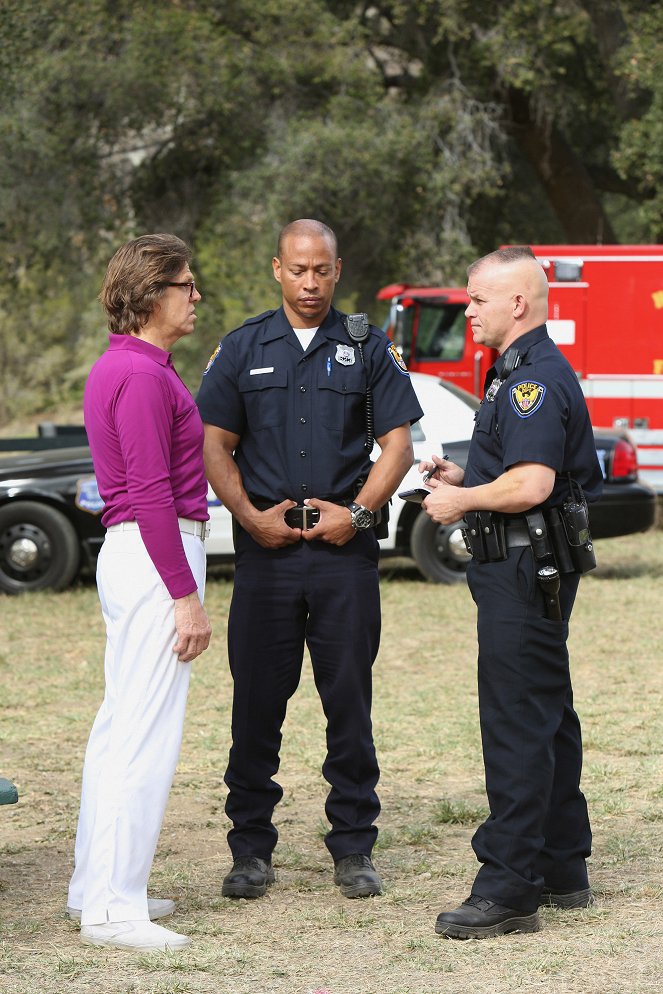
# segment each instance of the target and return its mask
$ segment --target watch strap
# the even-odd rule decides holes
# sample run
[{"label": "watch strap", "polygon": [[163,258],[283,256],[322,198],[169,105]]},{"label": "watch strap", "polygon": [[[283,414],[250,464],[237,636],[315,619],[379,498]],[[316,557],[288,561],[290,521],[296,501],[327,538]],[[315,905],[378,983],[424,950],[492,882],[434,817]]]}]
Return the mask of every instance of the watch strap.
[{"label": "watch strap", "polygon": [[[357,527],[364,528],[373,527],[377,524],[379,519],[377,514],[359,503],[353,501],[347,505],[351,512],[353,527]],[[370,516],[370,524],[362,525],[358,526],[355,522],[355,516],[358,517],[360,512],[364,512],[360,516],[365,517]]]}]

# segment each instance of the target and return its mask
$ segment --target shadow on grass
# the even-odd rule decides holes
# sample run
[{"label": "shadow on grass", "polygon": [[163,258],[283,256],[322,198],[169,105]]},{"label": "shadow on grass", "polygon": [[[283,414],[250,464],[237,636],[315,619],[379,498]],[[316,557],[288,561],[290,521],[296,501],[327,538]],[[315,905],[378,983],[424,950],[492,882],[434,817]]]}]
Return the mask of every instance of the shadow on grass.
[{"label": "shadow on grass", "polygon": [[629,580],[644,577],[655,579],[663,578],[663,563],[657,560],[649,562],[633,561],[602,566],[600,565],[590,574],[593,580],[603,581],[608,580]]},{"label": "shadow on grass", "polygon": [[423,584],[430,582],[426,580],[418,569],[413,560],[403,557],[384,557],[380,559],[379,568],[379,574],[381,579],[396,582],[419,582]]}]

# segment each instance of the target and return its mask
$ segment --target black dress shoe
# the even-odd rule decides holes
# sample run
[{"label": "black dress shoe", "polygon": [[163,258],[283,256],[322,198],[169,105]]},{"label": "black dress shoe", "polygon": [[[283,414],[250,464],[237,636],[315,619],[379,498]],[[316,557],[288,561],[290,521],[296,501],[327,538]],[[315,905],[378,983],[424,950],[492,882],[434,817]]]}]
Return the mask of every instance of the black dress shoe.
[{"label": "black dress shoe", "polygon": [[223,880],[222,889],[222,896],[237,898],[257,898],[264,895],[268,886],[275,881],[275,875],[270,861],[254,856],[244,856],[235,859],[231,870]]},{"label": "black dress shoe", "polygon": [[564,909],[585,908],[590,907],[596,903],[596,899],[590,887],[574,891],[553,890],[544,886],[542,890],[539,901],[539,906],[555,907]]},{"label": "black dress shoe", "polygon": [[472,894],[464,903],[453,911],[440,914],[437,919],[435,929],[437,933],[449,938],[463,939],[492,937],[513,932],[535,932],[540,930],[539,916],[537,912],[531,913],[523,912],[499,905],[476,894]]},{"label": "black dress shoe", "polygon": [[334,883],[338,885],[343,896],[353,898],[376,896],[382,894],[382,882],[369,856],[365,854],[352,854],[335,861]]}]

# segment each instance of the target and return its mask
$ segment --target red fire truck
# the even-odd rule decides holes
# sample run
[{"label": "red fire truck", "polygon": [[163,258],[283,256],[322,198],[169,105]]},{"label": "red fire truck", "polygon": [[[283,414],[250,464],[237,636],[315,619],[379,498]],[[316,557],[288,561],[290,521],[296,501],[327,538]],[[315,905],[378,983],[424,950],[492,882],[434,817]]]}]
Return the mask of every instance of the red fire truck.
[{"label": "red fire truck", "polygon": [[[639,450],[641,476],[663,494],[663,245],[532,245],[532,249],[546,271],[550,285],[548,331],[570,361],[580,380],[595,428],[628,428]],[[391,302],[387,328],[412,371],[435,373],[480,397],[485,373],[495,358],[494,351],[475,344],[464,312],[469,300],[463,288],[424,287],[395,284],[382,288],[377,297]]]}]

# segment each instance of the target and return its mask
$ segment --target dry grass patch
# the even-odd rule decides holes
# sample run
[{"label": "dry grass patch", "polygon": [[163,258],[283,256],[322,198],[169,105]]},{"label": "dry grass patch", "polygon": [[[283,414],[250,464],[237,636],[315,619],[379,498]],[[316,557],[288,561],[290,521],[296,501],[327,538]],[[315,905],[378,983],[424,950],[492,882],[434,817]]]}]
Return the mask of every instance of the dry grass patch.
[{"label": "dry grass patch", "polygon": [[384,564],[382,589],[384,616],[382,648],[375,672],[375,731],[382,767],[380,836],[375,856],[388,887],[382,899],[345,901],[332,884],[331,865],[323,843],[325,785],[319,772],[324,755],[324,723],[308,666],[287,718],[280,778],[287,792],[278,812],[277,883],[260,902],[221,899],[220,881],[228,865],[223,775],[229,742],[230,686],[223,643],[232,578],[220,572],[209,584],[207,601],[216,629],[213,651],[195,662],[183,750],[152,875],[151,892],[179,901],[173,926],[195,938],[191,951],[167,956],[130,954],[84,947],[62,913],[71,863],[83,750],[102,687],[102,627],[94,586],[85,584],[62,594],[0,599],[0,670],[3,746],[0,772],[15,778],[22,796],[17,806],[0,810],[0,990],[9,994],[120,992],[143,994],[445,994],[533,992],[616,994],[659,991],[663,966],[663,763],[661,758],[663,685],[660,618],[663,531],[599,544],[600,569],[583,580],[573,622],[571,643],[576,697],[586,736],[585,786],[596,838],[591,875],[601,901],[595,909],[574,912],[544,911],[542,933],[469,943],[443,941],[432,932],[436,913],[465,897],[476,870],[469,838],[485,810],[475,687],[475,615],[468,589],[429,586],[406,564]]}]

